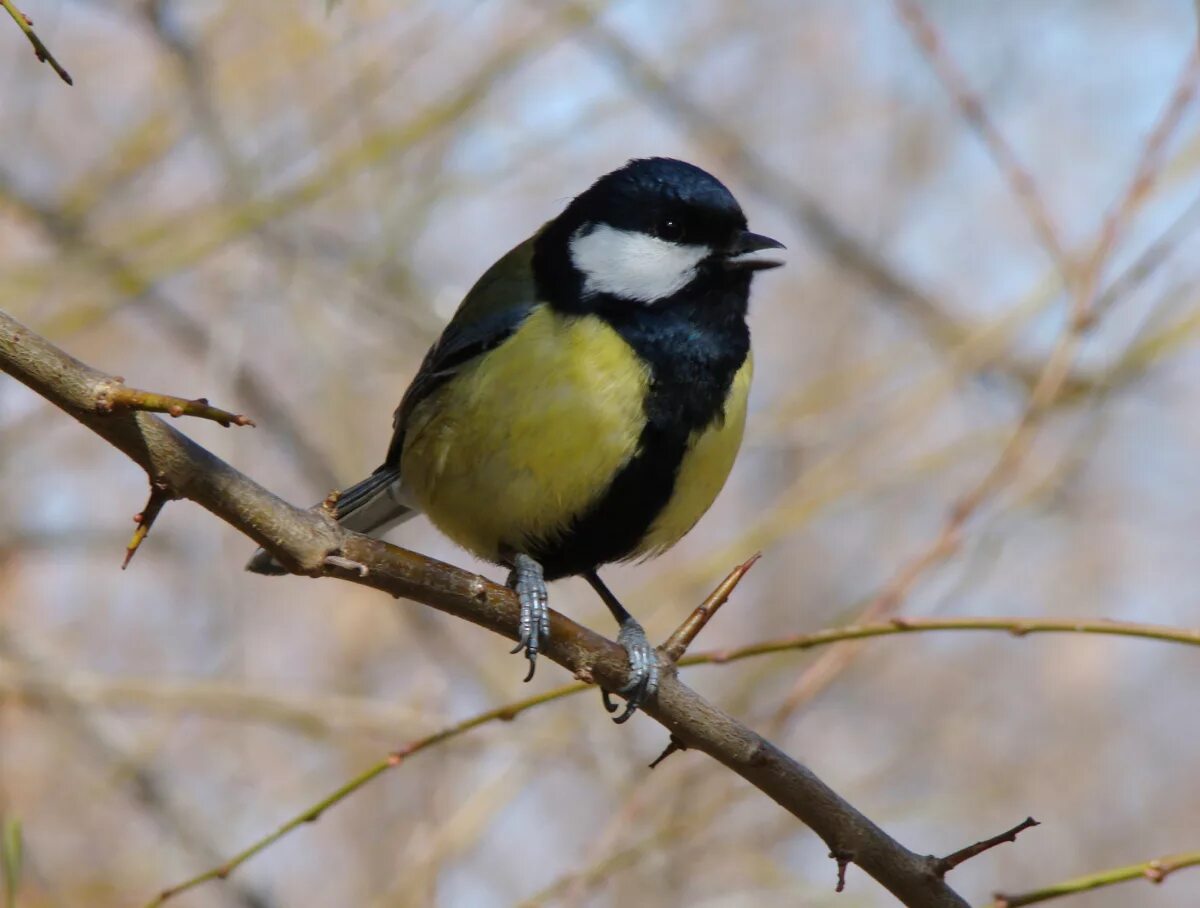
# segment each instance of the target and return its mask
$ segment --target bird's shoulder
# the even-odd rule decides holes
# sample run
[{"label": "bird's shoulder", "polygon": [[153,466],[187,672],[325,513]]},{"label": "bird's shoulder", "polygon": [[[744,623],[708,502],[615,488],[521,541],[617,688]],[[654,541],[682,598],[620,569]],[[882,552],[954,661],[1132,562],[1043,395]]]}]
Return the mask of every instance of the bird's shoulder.
[{"label": "bird's shoulder", "polygon": [[494,348],[510,336],[538,304],[537,293],[532,267],[536,234],[509,251],[488,268],[467,293],[441,335],[429,350],[394,415],[393,423],[394,433],[386,463],[396,463],[400,455],[406,422],[416,405],[470,361]]}]

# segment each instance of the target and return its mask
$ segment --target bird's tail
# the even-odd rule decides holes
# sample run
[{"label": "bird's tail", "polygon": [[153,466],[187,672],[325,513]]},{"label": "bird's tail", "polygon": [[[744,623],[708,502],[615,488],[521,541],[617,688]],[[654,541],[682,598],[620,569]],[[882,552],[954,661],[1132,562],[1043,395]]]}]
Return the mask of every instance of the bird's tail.
[{"label": "bird's tail", "polygon": [[[395,526],[417,515],[419,511],[405,489],[398,469],[385,465],[363,480],[339,494],[333,509],[333,517],[347,529],[378,537]],[[247,571],[267,575],[282,575],[290,572],[268,552],[260,547],[245,566]]]}]

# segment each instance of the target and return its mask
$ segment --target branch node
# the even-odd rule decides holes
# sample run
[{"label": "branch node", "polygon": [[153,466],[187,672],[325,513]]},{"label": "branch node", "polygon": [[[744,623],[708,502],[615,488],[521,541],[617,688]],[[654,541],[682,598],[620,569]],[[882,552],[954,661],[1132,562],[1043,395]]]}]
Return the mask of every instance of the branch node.
[{"label": "branch node", "polygon": [[142,511],[134,515],[133,520],[137,526],[126,548],[121,570],[126,569],[138,549],[148,535],[151,528],[165,504],[176,497],[165,483],[158,481],[151,481],[150,493],[147,503]]},{"label": "branch node", "polygon": [[689,746],[673,733],[670,736],[669,741],[662,753],[649,764],[648,768],[653,769],[663,762],[664,760],[675,752],[687,750]]},{"label": "branch node", "polygon": [[1027,818],[1009,830],[995,836],[975,843],[941,858],[934,858],[932,869],[934,874],[939,878],[943,878],[947,873],[966,861],[1001,844],[1015,842],[1019,833],[1027,829],[1041,824],[1032,817]]},{"label": "branch node", "polygon": [[761,557],[761,553],[756,553],[743,563],[734,567],[724,579],[659,648],[671,663],[675,663],[681,658],[700,632],[723,605],[746,574]]},{"label": "branch node", "polygon": [[767,750],[763,739],[756,737],[753,742],[746,750],[744,757],[744,762],[750,766],[762,766],[768,761]]},{"label": "branch node", "polygon": [[468,593],[473,600],[480,603],[485,603],[487,599],[488,589],[488,582],[483,576],[476,575],[472,580],[469,586]]}]

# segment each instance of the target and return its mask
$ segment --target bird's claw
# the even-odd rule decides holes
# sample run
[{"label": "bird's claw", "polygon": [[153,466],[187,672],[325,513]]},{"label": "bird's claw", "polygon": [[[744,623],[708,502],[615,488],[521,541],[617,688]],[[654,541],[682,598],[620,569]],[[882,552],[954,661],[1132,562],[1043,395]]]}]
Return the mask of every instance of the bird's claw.
[{"label": "bird's claw", "polygon": [[524,680],[528,682],[534,675],[537,657],[542,639],[548,639],[550,634],[548,599],[548,594],[541,565],[528,556],[518,555],[513,558],[513,568],[508,579],[508,584],[516,593],[520,602],[519,639],[511,653],[515,654],[523,650],[529,663],[529,670]]},{"label": "bird's claw", "polygon": [[[626,698],[625,708],[613,721],[618,724],[623,724],[642,706],[656,694],[660,679],[660,670],[657,651],[650,642],[640,624],[632,618],[628,618],[622,623],[617,639],[627,652],[630,668],[628,680],[616,693]],[[602,697],[605,708],[609,713],[616,713],[621,706],[612,700],[609,690],[602,690]]]}]

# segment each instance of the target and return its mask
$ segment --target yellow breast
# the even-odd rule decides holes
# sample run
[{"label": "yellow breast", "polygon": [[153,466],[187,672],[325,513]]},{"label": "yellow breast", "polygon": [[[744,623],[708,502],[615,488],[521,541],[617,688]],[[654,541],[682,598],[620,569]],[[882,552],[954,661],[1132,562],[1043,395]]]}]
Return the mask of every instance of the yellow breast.
[{"label": "yellow breast", "polygon": [[672,496],[651,526],[634,557],[651,557],[672,546],[688,532],[710,507],[722,488],[731,470],[744,434],[748,395],[753,369],[752,355],[748,355],[746,361],[735,375],[724,409],[724,418],[693,434],[683,457]]},{"label": "yellow breast", "polygon": [[[600,319],[591,316],[565,317],[539,306],[511,338],[470,365],[418,405],[409,418],[402,457],[402,473],[419,506],[448,537],[483,558],[498,561],[502,548],[520,549],[527,538],[551,538],[565,530],[572,519],[582,513],[635,452],[644,418],[643,403],[649,378],[648,370],[628,345]],[[693,453],[715,468],[725,443],[697,439]],[[727,426],[736,423],[739,440],[745,403],[727,417]],[[711,502],[724,477],[724,472],[700,512]]]}]

